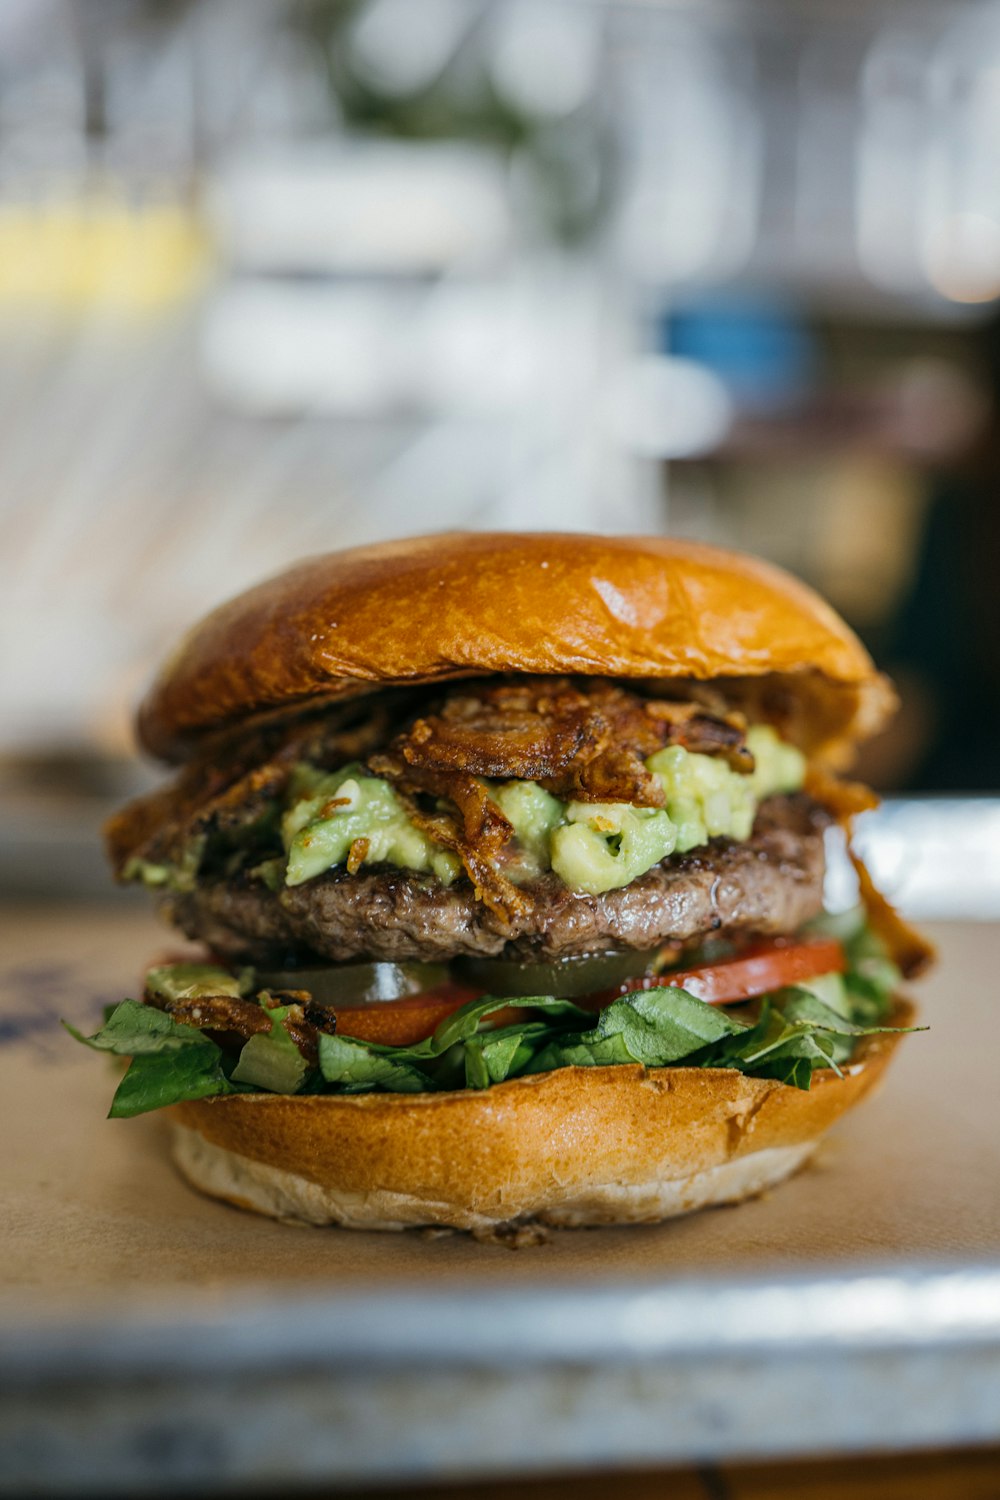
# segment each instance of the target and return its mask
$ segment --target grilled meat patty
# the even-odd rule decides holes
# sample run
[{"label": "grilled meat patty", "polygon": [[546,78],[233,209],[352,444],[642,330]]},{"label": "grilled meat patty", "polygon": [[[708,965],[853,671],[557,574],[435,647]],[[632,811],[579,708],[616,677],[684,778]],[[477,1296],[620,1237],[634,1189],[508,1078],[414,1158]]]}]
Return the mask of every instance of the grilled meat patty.
[{"label": "grilled meat patty", "polygon": [[526,905],[507,921],[476,897],[471,883],[463,879],[446,888],[433,879],[385,866],[351,875],[340,869],[278,893],[239,877],[203,884],[167,900],[167,916],[189,936],[206,941],[220,956],[260,963],[279,961],[291,952],[334,960],[357,958],[432,959],[471,955],[550,958],[612,947],[647,949],[712,933],[745,932],[768,934],[791,932],[819,911],[822,905],[824,808],[804,794],[771,797],[761,804],[750,841],[717,839],[686,854],[669,858],[625,887],[594,895],[575,893],[550,873],[523,887]]}]

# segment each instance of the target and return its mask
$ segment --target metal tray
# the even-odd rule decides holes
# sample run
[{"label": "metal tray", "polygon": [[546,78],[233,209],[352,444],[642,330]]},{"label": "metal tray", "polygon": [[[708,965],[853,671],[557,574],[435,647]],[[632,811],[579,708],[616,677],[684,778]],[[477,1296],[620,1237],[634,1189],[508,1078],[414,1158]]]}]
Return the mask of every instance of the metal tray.
[{"label": "metal tray", "polygon": [[907,1039],[882,1091],[839,1127],[811,1169],[762,1199],[655,1227],[558,1232],[542,1245],[515,1251],[457,1236],[379,1235],[288,1228],[200,1198],[175,1177],[159,1120],[105,1121],[113,1075],[57,1028],[59,1016],[90,1026],[104,1002],[129,992],[144,961],[170,944],[145,914],[81,908],[6,910],[0,993],[0,1065],[6,1153],[0,1292],[0,1482],[8,1492],[131,1493],[305,1482],[360,1483],[813,1453],[858,1452],[1000,1439],[1000,1106],[995,1043],[1000,927],[967,923],[938,926],[943,962],[920,992],[930,1032]]}]

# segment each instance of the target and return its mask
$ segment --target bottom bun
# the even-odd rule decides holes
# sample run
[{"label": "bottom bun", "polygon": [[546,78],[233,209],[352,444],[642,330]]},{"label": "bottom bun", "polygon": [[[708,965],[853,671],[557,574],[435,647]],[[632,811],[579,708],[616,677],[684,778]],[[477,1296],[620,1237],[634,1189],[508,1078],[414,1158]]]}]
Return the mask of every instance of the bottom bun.
[{"label": "bottom bun", "polygon": [[[294,1096],[247,1094],[182,1103],[173,1107],[175,1161],[190,1182],[207,1194],[285,1221],[384,1230],[440,1225],[488,1236],[525,1224],[568,1226],[656,1222],[713,1204],[737,1202],[763,1192],[805,1163],[827,1129],[877,1083],[899,1039],[897,1034],[864,1038],[840,1078],[830,1069],[814,1073],[810,1091],[724,1069],[610,1067],[561,1069],[477,1090],[412,1095]],[[890,1021],[895,1027],[912,1025],[914,1007],[901,999]]]}]

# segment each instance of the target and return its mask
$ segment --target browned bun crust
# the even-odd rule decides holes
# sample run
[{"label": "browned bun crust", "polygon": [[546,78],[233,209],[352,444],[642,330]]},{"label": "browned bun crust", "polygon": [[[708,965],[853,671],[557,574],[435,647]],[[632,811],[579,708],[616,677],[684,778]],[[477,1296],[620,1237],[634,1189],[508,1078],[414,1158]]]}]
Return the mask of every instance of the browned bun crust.
[{"label": "browned bun crust", "polygon": [[[497,673],[581,674],[633,679],[735,679],[739,683],[791,682],[801,710],[799,738],[808,748],[836,759],[846,744],[879,728],[895,699],[853,632],[814,592],[779,569],[756,559],[685,541],[562,534],[453,533],[330,553],[303,562],[215,610],[186,637],[158,677],[139,711],[139,734],[146,748],[167,760],[185,760],[207,736],[256,715],[394,686]],[[756,716],[773,717],[765,694]]]},{"label": "browned bun crust", "polygon": [[[787,1175],[807,1158],[824,1132],[878,1082],[900,1037],[888,1034],[863,1038],[842,1079],[829,1069],[814,1074],[810,1092],[723,1069],[615,1067],[561,1069],[475,1091],[412,1095],[292,1096],[249,1094],[174,1105],[177,1161],[192,1183],[213,1195],[279,1218],[385,1229],[440,1224],[488,1235],[516,1223],[577,1224],[652,1222],[711,1203],[740,1201]],[[890,1023],[911,1026],[915,1008],[900,998]]]}]

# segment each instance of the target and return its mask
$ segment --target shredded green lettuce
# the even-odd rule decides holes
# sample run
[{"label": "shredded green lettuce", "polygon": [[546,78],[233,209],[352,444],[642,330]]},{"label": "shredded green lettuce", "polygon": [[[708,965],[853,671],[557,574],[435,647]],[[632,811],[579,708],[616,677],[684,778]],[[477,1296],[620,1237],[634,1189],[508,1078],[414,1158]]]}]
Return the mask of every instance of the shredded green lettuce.
[{"label": "shredded green lettuce", "polygon": [[239,1054],[228,1054],[206,1034],[138,1001],[126,1000],[116,1007],[93,1037],[74,1036],[93,1048],[132,1058],[109,1111],[113,1117],[131,1116],[177,1102],[240,1092],[321,1093],[348,1094],[378,1091],[404,1093],[487,1088],[507,1080],[571,1066],[722,1067],[808,1089],[816,1069],[842,1070],[860,1037],[894,1029],[884,1025],[900,975],[875,937],[856,919],[836,933],[844,944],[848,965],[846,975],[827,975],[766,997],[754,1007],[709,1005],[675,986],[634,992],[610,1003],[595,1015],[568,1000],[541,995],[516,1001],[526,1018],[498,1028],[490,1018],[511,1004],[509,997],[481,997],[453,1012],[429,1038],[409,1046],[380,1045],[341,1034],[318,1034],[318,1066],[309,1066],[283,1027],[284,1009],[270,1007],[266,990],[258,998],[272,1021],[271,1030],[250,1039]]}]

